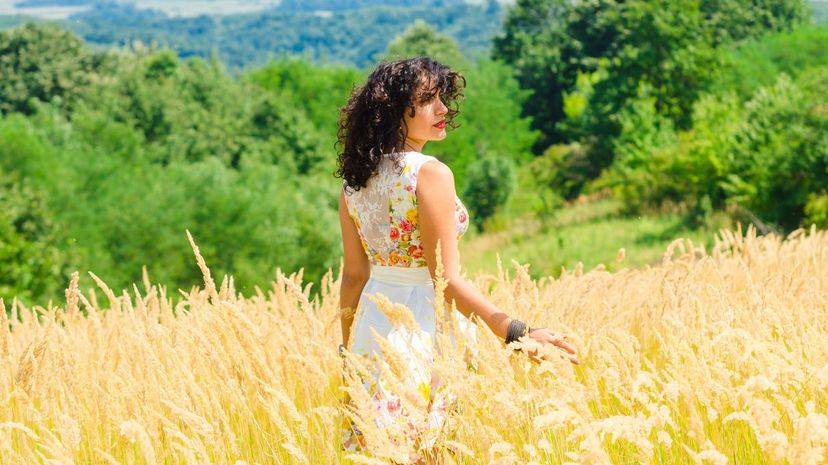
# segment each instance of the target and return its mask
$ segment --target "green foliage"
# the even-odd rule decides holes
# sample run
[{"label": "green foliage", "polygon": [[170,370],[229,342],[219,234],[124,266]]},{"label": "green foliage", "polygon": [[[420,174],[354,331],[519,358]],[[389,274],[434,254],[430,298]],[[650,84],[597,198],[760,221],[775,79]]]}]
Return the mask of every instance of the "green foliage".
[{"label": "green foliage", "polygon": [[581,43],[586,54],[582,61],[592,73],[587,86],[579,86],[587,100],[586,108],[578,119],[563,122],[561,128],[576,127],[576,133],[587,145],[583,183],[570,190],[570,195],[579,193],[589,179],[599,176],[617,157],[615,139],[620,136],[624,122],[619,119],[637,97],[644,96],[651,100],[655,114],[666,118],[679,127],[688,127],[691,106],[706,87],[710,70],[717,66],[704,16],[696,3],[685,1],[637,1],[624,3],[607,0],[599,2],[581,4],[575,8],[568,30]]},{"label": "green foliage", "polygon": [[778,224],[787,229],[798,226],[802,220],[804,207],[810,194],[824,188],[828,183],[828,113],[824,109],[828,102],[828,81],[825,77],[827,67],[803,75],[798,85],[783,74],[774,86],[760,89],[746,105],[746,119],[734,152],[735,167],[724,187],[729,198],[753,211],[761,219]]},{"label": "green foliage", "polygon": [[[242,292],[270,283],[276,266],[290,272],[305,267],[305,278],[316,281],[341,255],[335,200],[338,184],[333,178],[338,110],[370,69],[310,62],[334,53],[338,61],[368,66],[376,59],[428,54],[462,72],[468,84],[460,104],[459,129],[424,149],[450,165],[476,226],[509,231],[514,215],[533,214],[542,220],[539,237],[520,236],[556,256],[565,248],[575,254],[595,245],[588,235],[635,229],[632,240],[662,245],[688,225],[687,216],[637,222],[620,214],[676,205],[707,224],[717,210],[738,208],[760,221],[790,229],[804,222],[825,226],[828,215],[828,112],[824,26],[766,35],[767,31],[787,31],[808,17],[798,1],[760,0],[749,8],[736,1],[597,1],[521,0],[512,8],[494,47],[496,60],[473,56],[485,48],[500,10],[492,1],[483,7],[450,3],[424,7],[345,9],[329,16],[281,11],[233,17],[169,18],[160,13],[116,5],[101,6],[78,19],[77,27],[96,43],[131,42],[130,48],[104,55],[91,51],[76,37],[49,26],[30,25],[0,34],[0,113],[23,112],[0,119],[0,249],[12,265],[0,274],[0,295],[42,299],[59,296],[71,270],[82,270],[82,286],[93,286],[83,271],[92,270],[117,288],[138,280],[145,264],[153,280],[183,288],[202,283],[184,232],[189,228],[215,275],[233,274]],[[619,196],[605,225],[580,224],[567,234],[555,232],[568,221],[560,200],[609,187]],[[269,59],[268,49],[307,56],[271,61],[263,67],[232,77],[220,59],[229,59],[231,70]],[[157,38],[174,49],[146,48],[132,39],[148,43]],[[569,261],[569,255],[543,269],[553,271]],[[515,239],[516,252],[530,249]]]},{"label": "green foliage", "polygon": [[[324,90],[338,87],[345,96],[358,72],[352,69],[316,73],[317,80],[286,85],[274,92],[248,79],[233,79],[218,61],[197,58],[182,60],[169,50],[155,51],[139,47],[109,56],[116,65],[105,68],[76,97],[71,108],[32,100],[28,116],[17,115],[0,120],[0,174],[15,169],[28,184],[37,187],[43,208],[31,210],[61,236],[43,234],[8,236],[19,267],[3,275],[14,281],[3,291],[35,298],[57,297],[66,282],[64,269],[81,270],[81,286],[94,286],[84,271],[93,271],[116,289],[141,280],[141,267],[146,265],[153,281],[185,288],[202,282],[184,231],[189,228],[215,275],[230,273],[244,292],[269,284],[277,266],[290,273],[304,267],[306,280],[319,280],[329,267],[335,267],[342,250],[338,235],[329,233],[339,228],[335,202],[338,185],[332,177],[332,149],[326,152],[322,144],[336,129],[322,127],[336,121],[320,105],[330,104],[335,119],[335,96],[326,96]],[[269,73],[259,74],[265,84],[283,72],[288,80],[298,79],[297,70],[310,69],[310,64],[273,63]],[[42,264],[17,260],[28,249],[43,251]],[[315,94],[318,106],[305,109],[303,99]],[[53,249],[68,255],[55,258],[50,254]],[[48,276],[44,268],[61,274]]]},{"label": "green foliage", "polygon": [[760,36],[768,32],[789,31],[798,26],[809,22],[811,18],[811,9],[808,2],[802,1],[780,0],[754,0],[747,2],[740,0],[699,0],[699,6],[711,32],[714,46],[724,43]]},{"label": "green foliage", "polygon": [[[735,0],[683,1],[656,0],[568,2],[561,0],[520,0],[508,10],[503,33],[493,40],[493,56],[514,66],[520,85],[534,92],[523,108],[543,134],[534,151],[539,153],[552,144],[578,141],[588,146],[586,152],[589,168],[581,171],[594,178],[613,163],[617,138],[622,130],[619,115],[644,92],[652,100],[656,113],[671,120],[678,129],[690,127],[693,104],[710,87],[721,60],[716,48],[723,44],[758,36],[771,31],[786,31],[808,19],[804,1],[766,0],[744,4]],[[576,195],[586,186],[582,184],[565,186],[568,196]],[[590,76],[586,83],[577,76]]]},{"label": "green foliage", "polygon": [[316,65],[300,58],[291,58],[283,60],[273,61],[262,67],[252,70],[247,74],[247,78],[261,87],[277,95],[283,100],[303,109],[319,131],[328,137],[335,136],[338,117],[338,108],[346,102],[352,87],[358,83],[365,74],[352,67],[337,65]]},{"label": "green foliage", "polygon": [[335,147],[339,109],[347,100],[354,85],[361,80],[363,74],[353,68],[336,65],[314,65],[304,60],[295,58],[271,62],[246,74],[246,79],[267,91],[266,101],[256,113],[255,121],[258,137],[271,138],[274,144],[281,140],[289,142],[289,147],[274,147],[268,151],[271,157],[280,153],[293,152],[299,172],[311,171],[328,174],[335,170],[336,151]]},{"label": "green foliage", "polygon": [[571,7],[565,0],[518,0],[507,12],[502,32],[492,39],[492,57],[508,64],[514,68],[515,76],[521,87],[532,91],[531,97],[524,103],[524,113],[533,118],[533,129],[541,130],[541,137],[534,148],[535,153],[564,138],[556,124],[564,118],[563,105],[563,91],[573,86],[581,66],[577,64],[578,46],[566,29]]},{"label": "green foliage", "polygon": [[676,190],[684,180],[671,174],[668,162],[677,142],[672,122],[658,114],[654,98],[643,96],[626,107],[618,118],[621,128],[621,134],[615,141],[615,159],[612,167],[596,184],[600,186],[612,187],[627,209],[637,211],[653,199],[663,202],[680,198]]},{"label": "green foliage", "polygon": [[537,157],[531,161],[517,166],[516,171],[516,188],[503,208],[496,213],[493,218],[486,223],[487,229],[491,231],[510,228],[514,219],[527,217],[549,219],[558,214],[563,205],[563,200],[557,189],[550,181],[550,175],[555,174],[553,170],[548,169],[546,157]]},{"label": "green foliage", "polygon": [[[810,28],[770,35],[721,51],[725,65],[710,93],[702,95],[693,106],[692,129],[676,132],[655,107],[647,92],[643,92],[619,114],[620,134],[614,141],[615,160],[611,169],[594,187],[611,185],[627,208],[633,211],[676,204],[686,207],[693,218],[703,218],[712,209],[728,209],[751,220],[791,229],[806,221],[820,218],[820,192],[824,189],[826,157],[824,131],[826,86],[821,75],[826,68],[813,68],[828,63],[819,43],[824,42],[825,28]],[[790,70],[796,80],[791,80],[785,70]]]},{"label": "green foliage", "polygon": [[828,193],[819,194],[813,193],[808,196],[808,199],[804,209],[805,211],[805,219],[802,224],[805,226],[814,225],[819,228],[822,229],[828,228]]},{"label": "green foliage", "polygon": [[417,19],[414,24],[408,27],[403,33],[396,37],[389,43],[387,53],[382,57],[382,61],[386,61],[409,58],[420,56],[428,56],[440,62],[453,67],[467,65],[467,61],[463,55],[456,41],[449,36],[440,34],[421,19]]},{"label": "green foliage", "polygon": [[22,26],[0,33],[0,114],[4,113],[19,112],[28,114],[33,111],[33,100],[48,102],[54,100],[65,109],[90,85],[93,75],[105,59],[103,55],[96,54],[87,49],[78,37],[53,25],[36,23],[28,23]]},{"label": "green foliage", "polygon": [[819,199],[813,196],[823,191],[828,179],[828,114],[825,110],[828,100],[828,81],[825,68],[817,68],[803,74],[796,82],[783,73],[774,85],[761,88],[744,104],[734,95],[704,97],[695,105],[693,130],[674,134],[668,129],[662,133],[652,110],[627,114],[623,135],[618,141],[619,160],[610,172],[616,189],[629,208],[635,209],[672,200],[684,202],[697,212],[709,207],[718,208],[729,206],[744,210],[753,218],[788,229],[799,226],[805,214],[819,218]]},{"label": "green foliage", "polygon": [[218,157],[227,167],[238,168],[245,160],[284,165],[302,174],[318,169],[324,155],[320,147],[322,138],[304,110],[287,97],[266,92],[252,83],[231,78],[219,61],[194,58],[182,62],[171,51],[165,50],[155,53],[140,48],[134,59],[124,59],[114,80],[95,88],[84,104],[88,107],[103,107],[115,121],[124,122],[141,133],[149,148],[143,155],[152,161],[164,165],[177,161],[198,161]]},{"label": "green foliage", "polygon": [[535,158],[531,163],[536,180],[543,186],[553,189],[564,198],[575,198],[587,180],[592,178],[588,152],[586,147],[578,143],[558,144],[548,147],[541,156]]},{"label": "green foliage", "polygon": [[722,60],[724,64],[715,80],[715,84],[711,86],[711,91],[716,93],[735,92],[743,99],[747,99],[760,87],[772,85],[781,73],[795,77],[810,67],[828,65],[828,24],[818,27],[812,26],[800,28],[792,31],[775,34],[768,34],[752,41],[747,41],[722,50]]},{"label": "green foliage", "polygon": [[[107,222],[113,228],[104,239],[108,255],[118,257],[116,283],[137,279],[141,265],[148,264],[151,276],[166,282],[188,285],[199,282],[201,275],[186,244],[185,227],[192,233],[215,277],[225,273],[234,275],[241,291],[252,292],[254,285],[265,286],[272,280],[277,266],[286,271],[295,271],[304,266],[306,279],[318,280],[329,266],[334,266],[339,245],[336,236],[329,233],[337,227],[336,218],[329,205],[328,197],[336,194],[330,190],[295,182],[280,167],[256,164],[245,165],[239,170],[229,169],[213,158],[193,163],[176,162],[165,168],[154,167],[142,173],[123,173],[122,178],[138,176],[141,189],[122,189],[115,184],[107,185],[115,203],[128,202],[134,207],[127,211],[112,212]],[[162,205],[175,205],[175,211],[158,211]],[[148,263],[147,257],[160,257]]]},{"label": "green foliage", "polygon": [[65,23],[90,43],[107,45],[132,43],[137,40],[147,44],[156,43],[176,50],[181,57],[198,56],[208,58],[216,51],[223,62],[233,69],[247,69],[264,64],[274,58],[301,56],[308,60],[349,65],[364,68],[373,64],[386,49],[389,41],[399,33],[401,25],[412,24],[420,18],[456,40],[467,57],[471,58],[488,53],[490,39],[501,25],[502,9],[496,1],[480,5],[454,1],[430,5],[423,2],[409,2],[404,6],[373,5],[354,9],[353,5],[326,12],[274,9],[258,13],[221,16],[168,17],[162,12],[137,8],[129,4],[117,3],[96,3],[92,9],[73,16]]},{"label": "green foliage", "polygon": [[[600,2],[598,8],[589,8],[587,4],[575,10],[575,17],[569,29],[584,45],[587,50],[596,49],[595,58],[607,58],[597,64],[606,68],[604,78],[595,84],[589,107],[594,114],[595,124],[592,134],[615,134],[617,127],[612,117],[625,106],[627,101],[639,94],[641,86],[645,86],[653,99],[658,113],[671,119],[679,125],[686,125],[689,111],[699,92],[704,89],[706,76],[716,65],[704,17],[694,2],[685,1],[649,0],[617,4],[613,1]],[[613,40],[610,44],[592,43],[609,35]],[[612,28],[602,34],[596,35],[595,28]]]},{"label": "green foliage", "polygon": [[426,5],[439,7],[449,3],[462,3],[462,0],[383,0],[385,1],[374,0],[281,0],[277,8],[281,10],[292,11],[314,11],[318,10],[337,11],[359,9],[374,6],[387,6],[391,5],[395,6]]},{"label": "green foliage", "polygon": [[[227,166],[216,156],[197,161],[173,161],[164,166],[153,162],[145,154],[141,135],[122,123],[111,122],[97,112],[78,113],[71,124],[46,107],[30,119],[17,118],[0,122],[0,161],[20,167],[21,176],[44,188],[43,199],[78,253],[71,267],[82,271],[82,284],[93,285],[83,271],[93,271],[116,289],[141,280],[141,267],[145,265],[154,281],[185,288],[201,283],[201,275],[186,239],[185,228],[192,233],[215,276],[233,273],[241,291],[252,292],[254,285],[265,286],[272,280],[276,267],[293,272],[304,266],[306,279],[317,281],[328,268],[336,266],[341,246],[335,233],[338,218],[330,200],[336,198],[335,184],[297,176],[285,167],[251,161],[235,169]],[[66,280],[43,279],[49,284],[62,285]]]},{"label": "green foliage", "polygon": [[[72,249],[61,234],[63,229],[44,202],[44,196],[33,187],[33,183],[18,176],[4,167],[0,171],[0,297],[9,304],[14,297],[22,299],[27,306],[35,301],[42,302],[58,294],[68,281],[69,271],[67,266],[72,254]],[[14,130],[6,131],[0,129],[0,145],[7,147],[18,140]]]},{"label": "green foliage", "polygon": [[515,188],[516,180],[515,166],[509,158],[495,155],[488,155],[481,158],[469,167],[467,187],[463,193],[464,202],[468,205],[472,222],[476,224],[481,230],[485,221],[493,215],[498,208],[504,206]]}]

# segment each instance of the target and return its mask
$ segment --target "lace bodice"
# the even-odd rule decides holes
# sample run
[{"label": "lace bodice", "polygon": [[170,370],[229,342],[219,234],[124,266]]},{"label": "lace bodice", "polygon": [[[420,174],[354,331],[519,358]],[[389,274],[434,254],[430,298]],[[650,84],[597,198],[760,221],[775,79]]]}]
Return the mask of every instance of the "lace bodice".
[{"label": "lace bodice", "polygon": [[[402,162],[404,166],[401,174],[391,158],[387,153],[378,166],[378,172],[368,180],[367,185],[358,191],[346,189],[345,196],[347,208],[357,227],[363,247],[372,265],[408,267],[426,267],[426,263],[420,238],[416,192],[417,175],[420,167],[426,162],[437,158],[414,151],[402,152]],[[458,239],[467,231],[469,223],[468,212],[459,197],[455,195],[456,234]]]}]

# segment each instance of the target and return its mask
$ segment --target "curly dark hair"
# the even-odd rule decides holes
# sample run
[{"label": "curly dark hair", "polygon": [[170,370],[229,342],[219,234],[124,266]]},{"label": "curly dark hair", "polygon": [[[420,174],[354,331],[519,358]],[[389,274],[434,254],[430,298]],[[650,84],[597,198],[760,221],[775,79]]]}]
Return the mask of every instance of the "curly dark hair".
[{"label": "curly dark hair", "polygon": [[[336,146],[341,145],[343,150],[338,153],[338,168],[334,176],[345,179],[347,187],[357,191],[366,186],[369,178],[375,174],[383,154],[391,153],[395,164],[399,169],[402,149],[407,136],[407,128],[403,119],[404,111],[408,110],[411,117],[415,115],[415,106],[429,102],[439,91],[441,99],[448,109],[445,119],[447,127],[458,128],[453,119],[459,114],[456,101],[464,96],[462,90],[467,83],[463,76],[429,57],[423,56],[413,58],[379,63],[363,85],[354,88],[346,105],[340,108]],[[433,86],[425,88],[424,84],[430,82]]]}]

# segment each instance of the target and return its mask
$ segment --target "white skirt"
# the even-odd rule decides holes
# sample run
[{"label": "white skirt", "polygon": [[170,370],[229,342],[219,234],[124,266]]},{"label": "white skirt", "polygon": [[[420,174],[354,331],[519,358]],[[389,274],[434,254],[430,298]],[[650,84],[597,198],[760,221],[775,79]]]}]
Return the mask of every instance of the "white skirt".
[{"label": "white skirt", "polygon": [[[383,354],[372,332],[372,328],[398,351],[407,365],[406,383],[420,391],[428,401],[427,421],[415,427],[410,413],[402,409],[398,395],[386,386],[378,371],[363,379],[363,384],[375,403],[376,425],[389,436],[389,440],[398,445],[406,445],[409,449],[409,460],[400,463],[412,463],[419,459],[421,453],[437,444],[440,439],[452,435],[453,428],[446,422],[450,412],[457,407],[457,397],[447,389],[440,377],[432,373],[433,353],[436,330],[435,299],[435,289],[427,267],[408,268],[389,266],[372,266],[371,275],[362,292],[358,306],[349,348],[352,353],[371,358],[375,356],[382,360]],[[406,304],[422,331],[409,331],[403,327],[395,328],[384,313],[366,296],[383,294],[393,303]],[[346,417],[342,423],[341,444],[344,451],[370,450],[373,445],[367,444],[362,432]],[[476,326],[457,310],[452,317],[456,318],[458,330],[472,340],[476,339]],[[476,350],[471,350],[472,359],[476,357]]]},{"label": "white skirt", "polygon": [[[375,351],[381,358],[381,350],[371,331],[371,327],[382,336],[394,338],[401,336],[416,337],[416,335],[408,335],[403,332],[399,336],[385,314],[366,296],[380,294],[389,298],[390,302],[405,304],[410,310],[423,332],[431,341],[435,341],[436,327],[436,318],[434,304],[436,296],[433,282],[428,267],[409,268],[392,266],[372,266],[370,278],[361,293],[350,343],[350,351],[356,354],[371,356]],[[459,330],[473,339],[476,338],[476,326],[458,310],[453,316],[457,322]]]}]

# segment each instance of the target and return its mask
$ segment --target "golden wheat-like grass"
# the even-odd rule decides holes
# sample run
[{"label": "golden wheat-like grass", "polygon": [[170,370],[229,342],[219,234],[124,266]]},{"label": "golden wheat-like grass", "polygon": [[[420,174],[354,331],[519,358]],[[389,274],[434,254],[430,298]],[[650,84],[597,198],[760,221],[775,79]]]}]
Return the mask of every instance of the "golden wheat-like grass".
[{"label": "golden wheat-like grass", "polygon": [[[512,316],[566,332],[579,351],[580,367],[560,358],[533,365],[523,353],[513,353],[482,325],[476,342],[463,338],[452,325],[439,324],[436,369],[460,400],[455,433],[439,445],[446,463],[529,464],[828,464],[828,236],[824,232],[800,230],[787,237],[757,237],[752,229],[721,232],[711,252],[682,239],[672,243],[659,266],[608,273],[602,267],[586,272],[579,267],[555,279],[531,280],[525,267],[513,262],[513,277],[500,265],[495,275],[477,275],[472,280],[481,290],[494,286],[489,298]],[[287,276],[278,271],[271,289],[257,289],[254,296],[240,296],[228,276],[217,286],[188,233],[206,284],[174,297],[144,274],[143,285],[117,294],[93,275],[107,302],[99,302],[95,288],[82,293],[74,275],[66,292],[66,308],[24,308],[17,300],[0,306],[0,464],[272,464],[387,463],[388,458],[405,456],[373,425],[370,399],[360,391],[359,375],[370,365],[349,354],[346,371],[336,349],[339,339],[338,281],[330,270],[322,280],[319,298],[312,298],[300,272]],[[345,454],[338,450],[340,417],[346,413],[359,421],[375,444],[373,454]],[[390,364],[384,368],[391,386],[402,382],[404,369],[388,345]],[[378,299],[401,326],[417,326],[406,310]],[[408,406],[422,404],[410,386],[397,386]],[[341,399],[349,394],[357,408],[342,409]],[[468,354],[474,349],[477,370],[468,369]],[[438,304],[438,316],[457,310]]]}]

